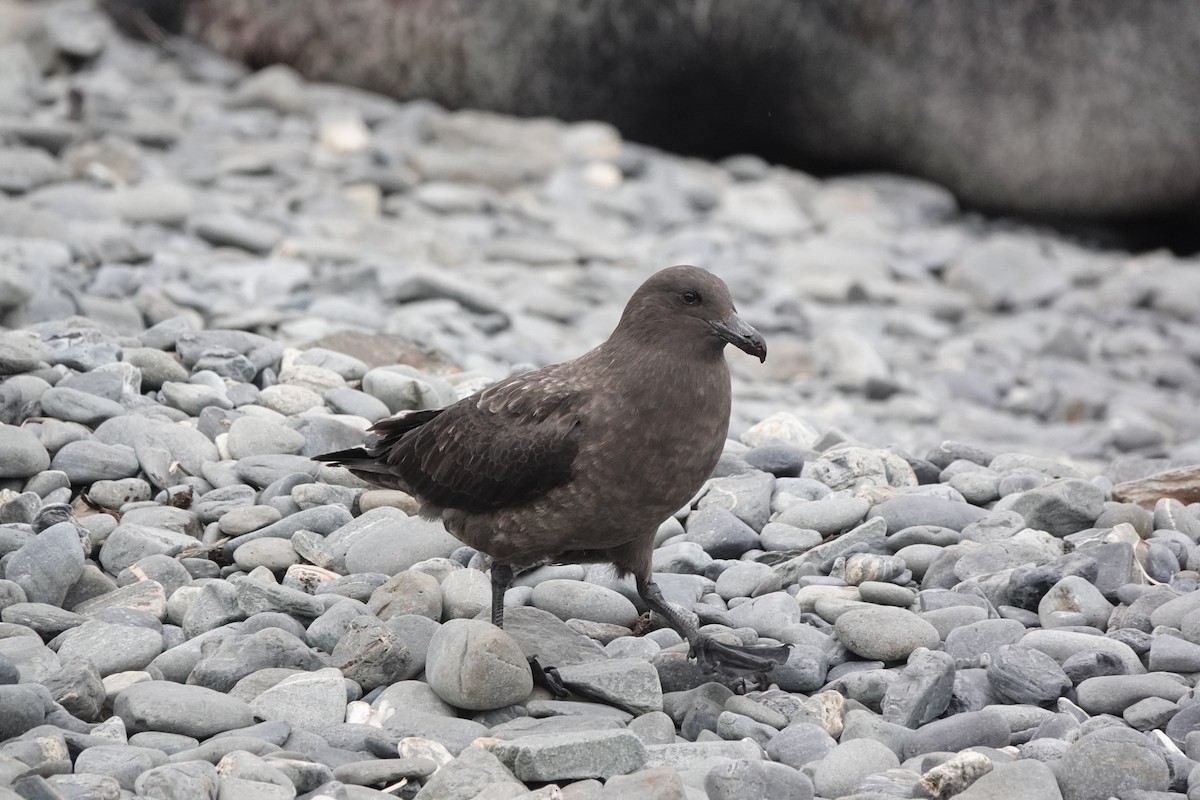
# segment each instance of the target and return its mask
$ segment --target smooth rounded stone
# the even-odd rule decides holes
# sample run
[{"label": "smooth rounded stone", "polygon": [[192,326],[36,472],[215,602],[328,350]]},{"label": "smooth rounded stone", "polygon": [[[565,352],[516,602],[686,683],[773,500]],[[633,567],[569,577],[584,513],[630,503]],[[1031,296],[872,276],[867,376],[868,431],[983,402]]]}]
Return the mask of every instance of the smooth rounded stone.
[{"label": "smooth rounded stone", "polygon": [[808,530],[799,528],[776,521],[765,524],[760,534],[760,546],[767,551],[794,551],[801,552],[812,548],[820,544],[823,540],[823,535],[814,530]]},{"label": "smooth rounded stone", "polygon": [[359,616],[352,620],[332,652],[332,664],[343,671],[345,677],[356,682],[365,692],[399,679],[408,679],[420,673],[424,662],[418,661],[397,633],[384,623],[371,616]]},{"label": "smooth rounded stone", "polygon": [[1109,714],[1120,715],[1132,704],[1150,697],[1156,697],[1175,702],[1187,694],[1189,687],[1183,679],[1171,673],[1154,672],[1145,674],[1101,676],[1086,679],[1076,686],[1076,702],[1089,714]]},{"label": "smooth rounded stone", "polygon": [[59,657],[65,660],[74,658],[85,659],[94,665],[102,677],[119,672],[144,669],[163,650],[163,636],[159,631],[126,625],[112,624],[96,620],[89,620],[71,631],[64,637],[58,651]]},{"label": "smooth rounded stone", "polygon": [[[738,558],[747,551],[760,547],[760,539],[754,528],[741,517],[749,515],[753,518],[761,517],[760,529],[769,515],[769,493],[769,486],[763,502],[753,504],[762,511],[745,510],[734,494],[728,495],[733,511],[721,504],[713,503],[703,505],[687,517],[686,541],[699,545],[712,558]],[[716,486],[714,485],[705,496],[704,501],[724,490]],[[734,486],[730,491],[739,491]],[[726,481],[733,479],[720,479]]]},{"label": "smooth rounded stone", "polygon": [[829,576],[840,579],[853,587],[869,581],[883,582],[892,581],[907,582],[911,576],[902,558],[871,553],[855,553],[848,556],[836,558]]},{"label": "smooth rounded stone", "polygon": [[137,777],[150,769],[164,765],[167,761],[167,756],[160,751],[149,748],[124,745],[99,745],[83,750],[76,759],[75,766],[76,773],[87,773],[105,775],[116,779],[123,790],[133,791]]},{"label": "smooth rounded stone", "polygon": [[6,330],[0,334],[0,375],[15,375],[35,370],[53,357],[53,350],[35,334],[29,331],[17,330]]},{"label": "smooth rounded stone", "polygon": [[823,758],[837,746],[837,741],[818,725],[808,722],[801,722],[784,728],[772,738],[765,749],[769,758],[797,769],[802,769],[805,765]]},{"label": "smooth rounded stone", "polygon": [[1063,800],[1053,769],[1041,761],[1023,758],[1014,762],[993,764],[991,771],[979,777],[972,784],[953,796],[957,800],[1008,800],[1012,798],[1036,798],[1040,800]]},{"label": "smooth rounded stone", "polygon": [[772,474],[777,477],[799,477],[806,459],[806,452],[800,448],[780,442],[776,442],[753,447],[742,454],[742,458],[747,464],[755,469]]},{"label": "smooth rounded stone", "polygon": [[218,791],[219,779],[216,767],[206,760],[191,760],[167,764],[149,769],[138,776],[135,782],[135,790],[138,795],[157,800],[172,800],[185,797],[215,797]]},{"label": "smooth rounded stone", "polygon": [[419,737],[433,742],[443,747],[452,754],[457,755],[470,746],[473,742],[487,734],[489,728],[474,720],[414,710],[408,710],[403,713],[393,714],[384,721],[383,729],[386,734],[402,741],[409,737]]},{"label": "smooth rounded stone", "polygon": [[705,792],[711,800],[749,800],[753,798],[769,798],[783,800],[812,800],[814,791],[812,781],[801,772],[787,765],[763,760],[736,760],[714,767],[705,778]]},{"label": "smooth rounded stone", "polygon": [[532,678],[526,658],[517,643],[509,634],[482,620],[455,619],[444,623],[434,634],[429,645],[426,663],[426,679],[438,696],[455,707],[477,711],[499,708],[522,701],[533,688]]},{"label": "smooth rounded stone", "polygon": [[48,640],[85,622],[87,617],[49,604],[23,602],[11,604],[0,611],[0,619],[5,623],[17,624],[30,629]]},{"label": "smooth rounded stone", "polygon": [[1060,665],[1051,657],[1035,649],[1017,644],[1001,646],[997,649],[991,664],[987,668],[987,677],[996,692],[1015,703],[1042,705],[1051,702],[1064,695],[1072,684]]},{"label": "smooth rounded stone", "polygon": [[585,696],[598,698],[635,715],[663,710],[663,693],[657,670],[648,663],[639,659],[610,659],[559,667],[559,674],[566,686],[582,692]]},{"label": "smooth rounded stone", "polygon": [[865,777],[899,767],[900,763],[895,753],[885,745],[872,739],[855,739],[841,742],[823,758],[808,763],[804,768],[804,773],[810,777],[816,794],[821,797],[836,798],[853,793]]},{"label": "smooth rounded stone", "polygon": [[147,681],[133,684],[118,694],[113,704],[113,713],[122,719],[130,732],[155,731],[205,739],[222,732],[250,726],[253,722],[253,712],[245,702],[201,686],[183,685],[161,681]]},{"label": "smooth rounded stone", "polygon": [[[0,464],[0,479],[9,478],[28,478],[48,469],[51,462],[49,454],[44,446],[33,433],[21,427],[0,423],[0,452],[6,454]],[[0,354],[0,363],[4,359]]]},{"label": "smooth rounded stone", "polygon": [[229,409],[234,406],[224,390],[206,384],[194,383],[165,382],[160,389],[160,394],[166,405],[178,409],[191,416],[198,416],[205,409],[211,407]]},{"label": "smooth rounded stone", "polygon": [[698,544],[690,541],[673,541],[656,547],[652,555],[652,571],[656,573],[695,575],[703,574],[713,562],[713,558]]},{"label": "smooth rounded stone", "polygon": [[185,383],[189,376],[187,371],[179,362],[173,354],[155,348],[141,347],[126,347],[123,351],[123,358],[125,362],[137,368],[140,374],[143,388],[150,391],[157,391],[167,382]]},{"label": "smooth rounded stone", "polygon": [[958,531],[982,518],[989,512],[961,501],[950,500],[930,495],[906,494],[896,496],[874,506],[867,514],[868,519],[879,517],[885,520],[889,536],[914,526],[933,526]]},{"label": "smooth rounded stone", "polygon": [[1200,645],[1169,634],[1162,634],[1154,637],[1151,643],[1147,665],[1152,672],[1165,672],[1188,673],[1200,672]]},{"label": "smooth rounded stone", "polygon": [[560,619],[582,619],[631,627],[637,619],[638,613],[632,602],[622,595],[611,589],[582,581],[553,579],[541,582],[533,588],[531,603],[534,607],[551,613]]},{"label": "smooth rounded stone", "polygon": [[[351,600],[333,604],[308,625],[306,632],[307,641],[313,646],[327,653],[331,653],[354,619],[359,616],[372,616],[366,606],[361,601]],[[432,620],[428,620],[433,625],[437,625]]]},{"label": "smooth rounded stone", "polygon": [[1186,702],[1171,716],[1164,729],[1167,736],[1178,746],[1184,745],[1189,734],[1200,729],[1200,705],[1194,701]]},{"label": "smooth rounded stone", "polygon": [[333,770],[333,778],[348,784],[360,786],[388,786],[402,779],[419,779],[426,778],[434,772],[438,765],[430,759],[422,758],[395,758],[385,759],[381,758],[340,765]]},{"label": "smooth rounded stone", "polygon": [[1009,744],[1011,733],[1010,725],[1002,713],[990,706],[982,710],[959,713],[929,723],[911,732],[903,741],[903,755],[906,760],[920,754],[942,751],[956,752],[971,747],[1004,747]]},{"label": "smooth rounded stone", "polygon": [[675,724],[668,715],[661,711],[656,711],[643,714],[629,721],[627,728],[633,732],[647,745],[674,743],[676,736]]},{"label": "smooth rounded stone", "polygon": [[318,670],[326,666],[318,654],[293,635],[276,628],[269,628],[249,635],[235,635],[223,637],[215,646],[205,648],[200,659],[195,665],[187,679],[188,683],[207,687],[220,692],[228,692],[241,678],[262,669],[283,667],[306,670]]},{"label": "smooth rounded stone", "polygon": [[362,417],[372,423],[376,422],[390,414],[386,405],[380,400],[364,392],[355,389],[338,387],[330,389],[323,393],[324,402],[335,413]]},{"label": "smooth rounded stone", "polygon": [[5,741],[22,734],[34,727],[42,724],[46,716],[46,708],[42,697],[29,686],[17,685],[0,685],[0,708],[4,708],[4,713],[0,715],[0,741]]},{"label": "smooth rounded stone", "polygon": [[729,613],[730,622],[735,626],[753,628],[761,635],[790,641],[789,632],[801,623],[802,608],[795,598],[785,592],[771,592],[742,603],[731,609]]},{"label": "smooth rounded stone", "polygon": [[1065,673],[1072,683],[1077,685],[1088,678],[1094,677],[1126,674],[1126,669],[1121,660],[1111,653],[1099,652],[1081,652],[1067,658],[1061,664]]},{"label": "smooth rounded stone", "polygon": [[77,604],[72,608],[75,612],[102,619],[109,622],[124,622],[135,624],[136,615],[145,615],[144,619],[157,621],[145,626],[161,629],[159,623],[167,617],[167,597],[163,586],[156,581],[144,580],[114,589]]},{"label": "smooth rounded stone", "polygon": [[61,605],[71,587],[83,574],[84,562],[84,552],[79,532],[74,523],[69,521],[53,525],[37,534],[35,538],[18,549],[7,558],[4,569],[4,578],[21,586],[29,602]]},{"label": "smooth rounded stone", "polygon": [[986,543],[965,552],[954,566],[954,574],[961,580],[988,575],[1028,564],[1039,565],[1052,560],[1062,554],[1061,542],[1044,534],[1033,534],[1027,535],[1022,534],[1010,539]]},{"label": "smooth rounded stone", "polygon": [[941,640],[934,627],[909,611],[891,607],[877,607],[851,610],[839,616],[834,626],[838,639],[848,650],[865,659],[872,660],[893,661],[905,659],[919,647],[937,648]]},{"label": "smooth rounded stone", "polygon": [[747,716],[725,710],[719,714],[716,725],[716,734],[726,740],[735,740],[749,739],[764,747],[776,733],[777,729],[771,726],[755,720]]},{"label": "smooth rounded stone", "polygon": [[471,569],[462,569],[449,573],[441,582],[444,619],[473,618],[484,611],[490,609],[491,599],[491,582],[489,577],[479,570]]},{"label": "smooth rounded stone", "polygon": [[296,474],[306,475],[314,479],[320,470],[319,465],[306,457],[288,454],[262,454],[245,457],[236,461],[234,469],[236,474],[241,481],[256,487],[265,489],[278,481]]},{"label": "smooth rounded stone", "polygon": [[1093,584],[1079,576],[1067,576],[1054,585],[1043,597],[1038,606],[1038,615],[1043,628],[1064,627],[1081,624],[1104,630],[1107,626],[1113,607]]},{"label": "smooth rounded stone", "polygon": [[[273,506],[265,505],[247,505],[229,509],[220,515],[218,523],[221,532],[230,536],[239,536],[265,527],[281,520],[282,516],[281,512]],[[248,542],[240,547],[245,547]]]},{"label": "smooth rounded stone", "polygon": [[437,557],[449,557],[461,544],[448,533],[441,524],[424,520],[418,517],[407,517],[397,509],[384,507],[365,513],[347,526],[348,531],[337,531],[327,538],[332,547],[349,537],[348,546],[343,550],[346,570],[350,572],[381,572],[392,574],[402,572],[418,562]]},{"label": "smooth rounded stone", "polygon": [[90,486],[87,493],[89,501],[103,508],[114,509],[119,509],[127,503],[143,502],[150,499],[151,491],[149,484],[138,478],[126,478],[121,480],[109,481],[97,481]]},{"label": "smooth rounded stone", "polygon": [[41,394],[40,403],[44,414],[59,420],[78,423],[92,427],[107,419],[125,414],[125,409],[119,402],[76,389],[54,386]]},{"label": "smooth rounded stone", "polygon": [[870,503],[862,498],[846,495],[832,495],[818,500],[794,503],[782,511],[773,521],[801,529],[815,531],[823,537],[848,530],[862,521],[870,509]]},{"label": "smooth rounded stone", "polygon": [[473,745],[463,749],[459,755],[436,772],[427,780],[417,796],[422,800],[454,800],[474,798],[487,787],[494,784],[510,784],[524,792],[528,791],[499,760],[482,746]]},{"label": "smooth rounded stone", "polygon": [[114,480],[133,477],[139,469],[138,459],[133,449],[125,444],[109,444],[95,440],[78,440],[66,444],[55,453],[51,463],[52,469],[66,473],[73,485],[88,484],[102,480]]},{"label": "smooth rounded stone", "polygon": [[341,671],[333,668],[323,668],[289,676],[257,695],[250,703],[254,716],[264,720],[283,720],[296,729],[318,731],[326,726],[344,722],[346,709],[346,683]]},{"label": "smooth rounded stone", "polygon": [[755,562],[738,562],[721,572],[716,581],[715,590],[721,597],[727,601],[735,597],[748,597],[758,585],[771,571],[768,565]]},{"label": "smooth rounded stone", "polygon": [[886,542],[887,548],[893,552],[898,554],[901,549],[915,545],[930,545],[940,548],[959,543],[962,539],[962,533],[958,530],[932,525],[914,525],[888,535]]},{"label": "smooth rounded stone", "polygon": [[190,475],[201,475],[205,463],[218,461],[220,457],[215,444],[202,433],[194,429],[174,423],[142,416],[128,415],[107,420],[95,430],[94,437],[100,442],[111,445],[127,445],[140,452],[143,447],[167,452],[168,462],[177,461]]},{"label": "smooth rounded stone", "polygon": [[256,492],[252,487],[240,484],[213,489],[197,499],[191,508],[202,524],[217,522],[229,513],[246,508],[254,507]]},{"label": "smooth rounded stone", "polygon": [[436,695],[426,682],[419,680],[406,680],[393,683],[382,690],[371,703],[372,708],[378,710],[391,709],[399,713],[415,710],[420,712],[453,717],[457,714],[455,709]]},{"label": "smooth rounded stone", "polygon": [[1152,729],[1165,727],[1180,709],[1178,705],[1162,698],[1150,697],[1128,706],[1122,715],[1126,722],[1133,728],[1140,731],[1148,731]]},{"label": "smooth rounded stone", "polygon": [[[226,446],[231,457],[235,459],[264,454],[294,454],[299,452],[305,444],[305,437],[300,433],[284,425],[254,416],[244,416],[233,421],[229,428],[226,441]],[[263,392],[265,396],[271,390],[283,387],[271,387]]]},{"label": "smooth rounded stone", "polygon": [[[943,649],[950,650],[949,643],[949,638],[956,630],[987,619],[988,613],[985,609],[975,606],[951,606],[919,613],[919,617],[932,625],[938,632],[944,644]],[[969,653],[964,651],[960,644],[953,654],[958,658],[969,658]],[[1025,632],[1022,625],[1022,630],[1012,641],[1016,641]]]},{"label": "smooth rounded stone", "polygon": [[1149,621],[1151,626],[1181,629],[1185,617],[1195,610],[1200,609],[1200,592],[1191,592],[1174,598],[1160,605],[1151,611]]},{"label": "smooth rounded stone", "polygon": [[1054,767],[1063,800],[1083,800],[1121,796],[1132,790],[1166,792],[1169,785],[1169,772],[1167,764],[1143,734],[1126,728],[1108,727],[1084,736],[1071,745]]},{"label": "smooth rounded stone", "polygon": [[1120,661],[1125,672],[1131,675],[1143,674],[1146,670],[1137,654],[1129,645],[1111,638],[1058,629],[1051,630],[1030,630],[1021,640],[1021,644],[1037,649],[1049,655],[1061,664],[1078,653],[1087,652],[1101,652],[1112,656]]},{"label": "smooth rounded stone", "polygon": [[646,764],[647,748],[636,735],[626,730],[598,730],[524,736],[510,741],[502,740],[488,746],[489,751],[521,781],[556,781],[592,778],[603,779],[630,773]]},{"label": "smooth rounded stone", "polygon": [[442,595],[439,582],[432,576],[409,569],[395,575],[372,593],[367,604],[370,611],[384,621],[399,615],[418,614],[436,621],[442,618]]},{"label": "smooth rounded stone", "polygon": [[909,657],[905,667],[887,688],[881,704],[882,715],[886,721],[912,728],[916,728],[940,716],[949,706],[953,692],[955,671],[953,657],[944,652],[918,648]]},{"label": "smooth rounded stone", "polygon": [[997,503],[996,510],[1011,510],[1021,515],[1029,528],[1045,531],[1055,536],[1060,537],[1091,527],[1104,510],[1104,495],[1102,490],[1088,481],[1076,478],[1067,478],[1017,494],[1008,495]]},{"label": "smooth rounded stone", "polygon": [[282,572],[292,565],[300,563],[300,558],[289,540],[274,538],[264,538],[246,542],[237,548],[233,554],[235,564],[241,569],[249,571],[259,567],[263,567],[275,573]]}]

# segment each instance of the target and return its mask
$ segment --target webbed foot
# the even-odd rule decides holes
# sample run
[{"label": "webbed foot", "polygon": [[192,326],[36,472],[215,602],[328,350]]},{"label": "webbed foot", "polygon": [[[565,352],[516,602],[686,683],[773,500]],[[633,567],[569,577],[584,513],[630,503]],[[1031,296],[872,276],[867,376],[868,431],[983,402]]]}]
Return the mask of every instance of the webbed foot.
[{"label": "webbed foot", "polygon": [[538,660],[537,656],[530,656],[528,660],[532,673],[534,684],[547,690],[557,699],[562,700],[570,695],[556,667],[543,667]]},{"label": "webbed foot", "polygon": [[787,661],[790,651],[790,646],[759,646],[733,645],[718,641],[710,636],[701,634],[692,642],[691,653],[704,668],[733,677],[763,674],[768,672],[774,667]]}]

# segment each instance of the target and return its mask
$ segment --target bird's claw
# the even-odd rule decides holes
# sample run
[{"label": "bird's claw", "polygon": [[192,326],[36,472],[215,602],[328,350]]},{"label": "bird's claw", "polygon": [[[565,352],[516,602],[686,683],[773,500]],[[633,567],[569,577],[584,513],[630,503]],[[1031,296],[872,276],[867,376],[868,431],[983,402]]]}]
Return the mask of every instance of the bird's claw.
[{"label": "bird's claw", "polygon": [[569,696],[569,692],[566,687],[557,668],[553,667],[543,667],[539,662],[537,656],[530,656],[528,660],[531,670],[534,684],[547,690],[557,699],[561,700]]},{"label": "bird's claw", "polygon": [[758,646],[732,645],[721,642],[709,636],[701,635],[691,644],[691,655],[707,670],[733,677],[764,674],[776,666],[786,662],[790,652],[790,645],[772,646]]}]

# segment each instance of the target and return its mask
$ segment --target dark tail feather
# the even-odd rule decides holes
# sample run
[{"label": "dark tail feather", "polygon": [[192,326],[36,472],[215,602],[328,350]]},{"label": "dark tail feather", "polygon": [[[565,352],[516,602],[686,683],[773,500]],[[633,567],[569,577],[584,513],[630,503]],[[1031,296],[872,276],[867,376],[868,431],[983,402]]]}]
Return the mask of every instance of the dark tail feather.
[{"label": "dark tail feather", "polygon": [[367,450],[361,447],[357,447],[338,451],[311,456],[313,460],[330,463],[336,465],[340,464],[344,465],[348,465],[358,461],[366,460],[370,460],[371,457]]}]

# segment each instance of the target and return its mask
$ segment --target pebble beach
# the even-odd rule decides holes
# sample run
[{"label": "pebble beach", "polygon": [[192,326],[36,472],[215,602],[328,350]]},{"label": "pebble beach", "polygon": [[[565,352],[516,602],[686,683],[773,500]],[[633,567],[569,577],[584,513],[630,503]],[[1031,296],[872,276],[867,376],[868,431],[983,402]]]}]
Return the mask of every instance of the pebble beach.
[{"label": "pebble beach", "polygon": [[[247,798],[478,800],[887,800],[896,799],[1197,800],[1200,786],[1200,263],[1165,251],[1129,253],[1080,236],[963,210],[942,187],[894,174],[815,177],[747,155],[710,163],[643,147],[603,123],[511,118],[306,81],[284,66],[253,72],[185,41],[150,44],[126,40],[90,2],[0,3],[0,799]],[[790,659],[757,682],[703,673],[675,632],[649,619],[633,586],[603,566],[551,565],[522,574],[507,595],[504,631],[488,623],[488,560],[419,515],[412,496],[371,486],[310,456],[358,445],[370,424],[401,411],[447,405],[515,372],[575,357],[608,337],[630,292],[657,269],[682,262],[710,268],[731,286],[741,315],[768,339],[766,363],[730,349],[735,405],[724,456],[704,490],[658,530],[653,570],[663,593],[728,642],[792,645]],[[558,700],[531,681],[527,657],[557,668],[572,696]]]}]

